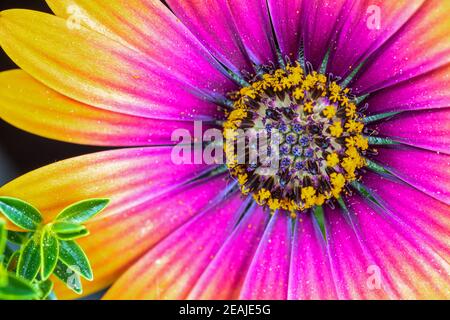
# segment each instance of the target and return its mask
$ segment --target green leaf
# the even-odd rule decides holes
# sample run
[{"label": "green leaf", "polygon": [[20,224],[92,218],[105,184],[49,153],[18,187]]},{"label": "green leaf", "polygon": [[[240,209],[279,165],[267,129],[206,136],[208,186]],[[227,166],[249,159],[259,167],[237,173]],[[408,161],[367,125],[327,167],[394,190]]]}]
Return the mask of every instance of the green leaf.
[{"label": "green leaf", "polygon": [[0,264],[0,287],[3,287],[7,285],[8,283],[8,273],[3,264]]},{"label": "green leaf", "polygon": [[24,243],[27,238],[27,235],[30,234],[26,232],[8,231],[7,237],[10,242],[21,245],[22,244]]},{"label": "green leaf", "polygon": [[54,275],[67,285],[68,288],[72,290],[76,293],[81,295],[83,291],[82,288],[81,280],[79,274],[76,272],[71,268],[67,266],[59,260],[54,271]]},{"label": "green leaf", "polygon": [[74,204],[66,208],[57,216],[56,221],[62,221],[71,223],[80,224],[92,218],[103,210],[109,204],[109,199],[90,199],[88,200],[82,201]]},{"label": "green leaf", "polygon": [[90,232],[85,228],[78,232],[63,234],[57,234],[58,239],[63,240],[73,240],[81,238],[86,236],[90,234]]},{"label": "green leaf", "polygon": [[39,271],[41,264],[39,239],[36,239],[36,237],[31,237],[28,241],[22,248],[20,252],[20,255],[17,268],[17,275],[23,278],[31,281],[36,277]]},{"label": "green leaf", "polygon": [[27,281],[23,279],[19,278],[12,274],[8,274],[8,278],[7,285],[0,288],[0,299],[11,300],[28,300],[35,299],[39,298],[39,292],[32,284]]},{"label": "green leaf", "polygon": [[68,222],[57,222],[52,225],[52,231],[57,234],[66,234],[77,233],[87,228],[82,225]]},{"label": "green leaf", "polygon": [[39,299],[41,300],[45,300],[50,295],[52,291],[54,286],[52,281],[50,280],[45,280],[47,281],[40,282],[38,285],[38,287],[41,293]]},{"label": "green leaf", "polygon": [[316,221],[320,229],[322,236],[325,241],[327,241],[327,235],[326,231],[325,220],[324,211],[322,206],[318,206],[314,208],[314,210],[313,214]]},{"label": "green leaf", "polygon": [[41,252],[41,276],[42,280],[47,280],[53,272],[56,266],[58,260],[59,252],[59,244],[58,240],[53,232],[49,228],[45,228],[42,233],[41,238],[40,248]]},{"label": "green leaf", "polygon": [[31,205],[21,200],[15,198],[5,197],[0,197],[0,211],[13,223],[17,226],[25,230],[31,231],[35,231],[39,225],[42,221],[42,217],[38,210]]},{"label": "green leaf", "polygon": [[7,231],[5,227],[6,223],[3,219],[0,219],[0,263],[4,262],[3,261],[5,248],[6,248],[7,236]]},{"label": "green leaf", "polygon": [[93,280],[93,275],[91,267],[87,257],[85,253],[77,243],[73,241],[60,241],[60,259],[61,261],[83,277],[88,280]]}]

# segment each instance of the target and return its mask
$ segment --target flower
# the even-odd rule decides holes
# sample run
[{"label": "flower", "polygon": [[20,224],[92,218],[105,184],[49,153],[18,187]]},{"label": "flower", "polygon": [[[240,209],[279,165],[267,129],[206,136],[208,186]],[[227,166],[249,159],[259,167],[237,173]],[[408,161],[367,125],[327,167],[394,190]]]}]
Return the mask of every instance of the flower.
[{"label": "flower", "polygon": [[[92,154],[59,162],[31,172],[0,188],[0,194],[24,199],[46,213],[48,221],[67,205],[85,198],[111,198],[111,206],[87,226],[92,234],[80,241],[92,263],[95,281],[84,284],[86,295],[112,285],[104,298],[167,299],[199,298],[296,299],[449,298],[450,158],[450,63],[449,2],[441,0],[376,1],[262,0],[167,0],[170,10],[158,0],[124,1],[46,0],[56,16],[25,10],[9,10],[0,13],[0,45],[21,69],[0,73],[0,117],[18,127],[39,135],[68,142],[104,146],[136,147]],[[203,164],[177,165],[171,161],[171,134],[176,128],[194,132],[193,120],[202,120],[213,126],[234,130],[263,123],[267,127],[288,129],[297,148],[286,147],[282,166],[271,181],[249,166],[233,163],[211,166]],[[75,296],[61,285],[55,289],[61,299]]]}]

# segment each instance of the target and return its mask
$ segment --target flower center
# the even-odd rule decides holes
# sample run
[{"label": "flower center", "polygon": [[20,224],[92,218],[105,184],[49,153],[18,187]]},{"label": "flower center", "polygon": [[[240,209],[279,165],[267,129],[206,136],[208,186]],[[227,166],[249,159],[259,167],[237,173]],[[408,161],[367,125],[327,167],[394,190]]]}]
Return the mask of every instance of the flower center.
[{"label": "flower center", "polygon": [[[232,94],[233,107],[224,125],[224,133],[227,140],[225,147],[227,163],[231,176],[238,180],[243,195],[251,193],[258,204],[268,207],[272,211],[280,209],[288,210],[294,215],[309,208],[331,202],[345,191],[348,183],[358,178],[361,170],[365,165],[365,153],[368,148],[368,141],[362,134],[364,127],[363,116],[358,110],[348,88],[343,89],[329,77],[314,71],[306,73],[300,65],[288,65],[286,69],[270,70],[260,78],[250,81],[249,85]],[[244,133],[244,152],[240,154],[239,142],[242,137]],[[250,153],[259,147],[258,157],[252,161]],[[262,137],[266,137],[266,143],[262,142]],[[268,152],[261,153],[261,148]]]}]

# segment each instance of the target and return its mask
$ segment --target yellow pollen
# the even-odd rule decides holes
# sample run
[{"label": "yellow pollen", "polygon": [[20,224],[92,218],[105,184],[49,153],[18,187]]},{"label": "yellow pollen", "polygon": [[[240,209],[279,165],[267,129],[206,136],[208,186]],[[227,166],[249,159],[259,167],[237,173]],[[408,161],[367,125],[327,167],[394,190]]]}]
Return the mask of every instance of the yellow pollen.
[{"label": "yellow pollen", "polygon": [[356,143],[355,141],[356,146],[362,150],[367,150],[369,146],[368,141],[368,139],[363,137],[364,136],[359,135],[355,137],[356,141]]},{"label": "yellow pollen", "polygon": [[301,88],[296,88],[293,94],[293,97],[298,100],[303,99],[304,97],[304,90]]},{"label": "yellow pollen", "polygon": [[301,188],[301,199],[305,201],[305,205],[308,207],[311,207],[315,205],[316,197],[316,190],[312,187]]},{"label": "yellow pollen", "polygon": [[279,209],[280,209],[280,203],[279,199],[269,199],[268,204],[268,206],[271,211],[275,211]]},{"label": "yellow pollen", "polygon": [[353,120],[349,120],[345,125],[345,127],[349,133],[359,133],[363,131],[364,125],[360,122],[355,121]]},{"label": "yellow pollen", "polygon": [[354,103],[350,103],[348,107],[347,106],[345,110],[346,112],[346,116],[349,118],[353,119],[355,117],[356,113],[356,105]]},{"label": "yellow pollen", "polygon": [[341,123],[337,121],[338,122],[334,122],[332,126],[330,126],[330,134],[334,137],[341,137],[342,133],[343,133],[343,129]]},{"label": "yellow pollen", "polygon": [[336,110],[334,106],[327,106],[324,110],[323,112],[326,117],[330,119],[332,119],[336,114]]},{"label": "yellow pollen", "polygon": [[306,102],[303,107],[304,112],[311,113],[313,110],[313,103],[311,102]]},{"label": "yellow pollen", "polygon": [[248,175],[246,174],[240,174],[238,177],[238,181],[240,185],[242,185],[246,183],[248,178]]},{"label": "yellow pollen", "polygon": [[339,158],[337,154],[338,153],[333,153],[327,156],[327,166],[329,167],[333,167],[339,164]]}]

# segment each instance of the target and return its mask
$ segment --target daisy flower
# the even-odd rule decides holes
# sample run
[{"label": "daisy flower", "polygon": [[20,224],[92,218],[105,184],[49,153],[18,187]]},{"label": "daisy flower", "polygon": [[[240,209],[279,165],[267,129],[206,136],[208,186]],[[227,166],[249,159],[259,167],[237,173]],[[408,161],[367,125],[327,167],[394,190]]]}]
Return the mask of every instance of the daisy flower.
[{"label": "daisy flower", "polygon": [[[103,214],[88,223],[91,235],[79,241],[92,262],[95,280],[84,284],[84,295],[109,287],[105,299],[405,299],[450,298],[450,253],[449,248],[450,206],[450,1],[443,0],[168,0],[166,5],[157,0],[46,0],[55,15],[25,10],[8,10],[0,13],[0,46],[21,69],[0,73],[0,117],[13,125],[37,135],[73,143],[124,148],[67,159],[29,173],[0,188],[0,195],[20,198],[33,204],[51,220],[63,207],[84,199],[109,198],[112,202]],[[266,175],[255,166],[239,162],[234,148],[226,148],[227,164],[177,164],[172,161],[173,132],[178,129],[195,135],[195,121],[203,121],[202,131],[215,127],[233,141],[239,130],[261,128],[279,131],[279,166],[274,174]],[[59,283],[55,289],[59,298],[72,298],[76,295]]]}]

